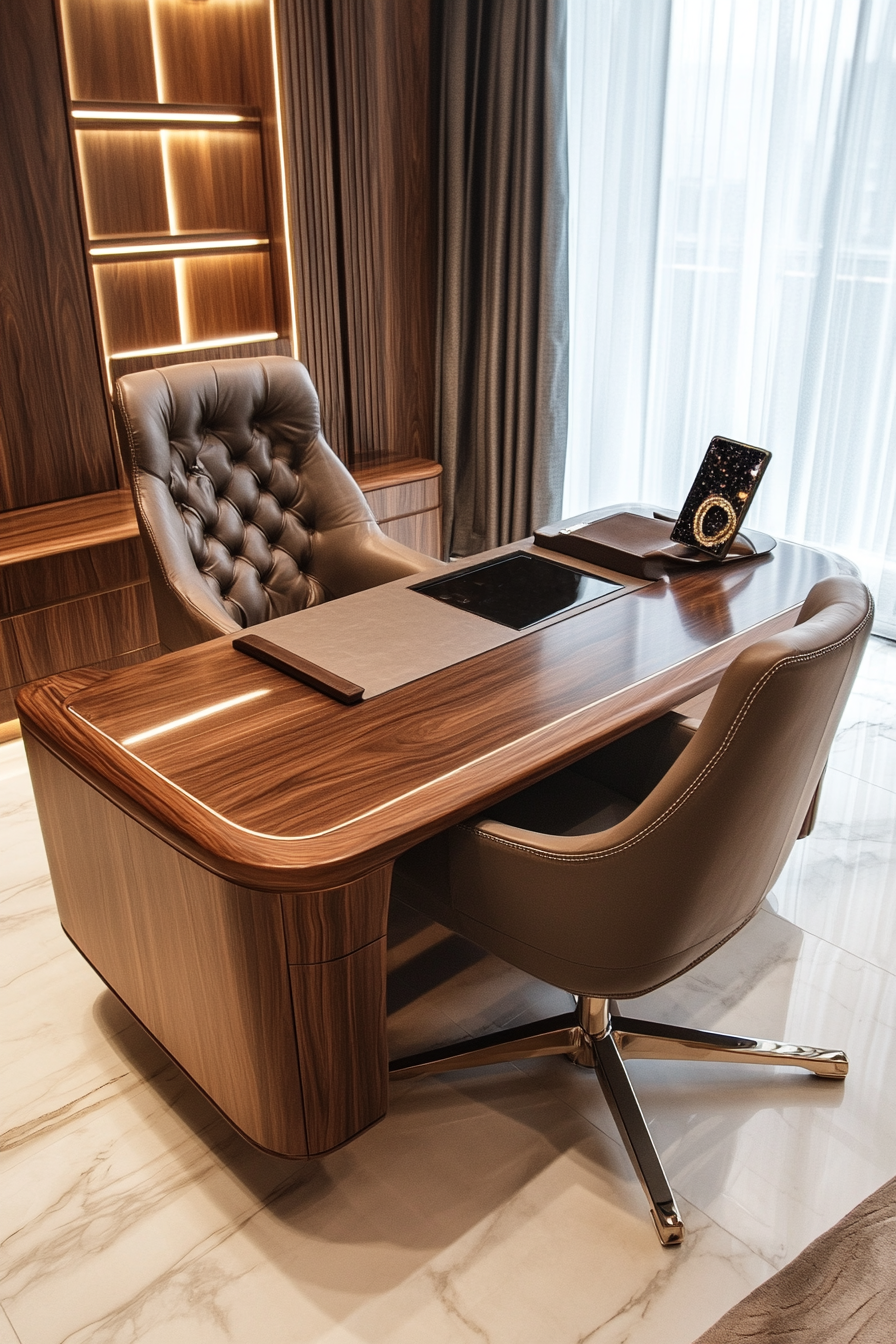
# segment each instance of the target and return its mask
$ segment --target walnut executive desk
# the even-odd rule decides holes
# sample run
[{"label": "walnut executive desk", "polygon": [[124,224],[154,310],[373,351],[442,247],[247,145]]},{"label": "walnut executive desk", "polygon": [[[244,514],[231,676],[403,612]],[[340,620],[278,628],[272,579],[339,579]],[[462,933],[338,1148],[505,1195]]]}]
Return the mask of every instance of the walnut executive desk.
[{"label": "walnut executive desk", "polygon": [[814,549],[781,543],[770,557],[657,581],[467,661],[359,704],[344,706],[233,650],[229,636],[125,671],[60,674],[23,690],[18,702],[60,916],[68,936],[150,1033],[245,1136],[264,1150],[293,1157],[319,1155],[349,1141],[386,1114],[385,935],[392,859],[410,846],[712,686],[741,648],[790,624],[815,581],[847,568],[846,562]]}]

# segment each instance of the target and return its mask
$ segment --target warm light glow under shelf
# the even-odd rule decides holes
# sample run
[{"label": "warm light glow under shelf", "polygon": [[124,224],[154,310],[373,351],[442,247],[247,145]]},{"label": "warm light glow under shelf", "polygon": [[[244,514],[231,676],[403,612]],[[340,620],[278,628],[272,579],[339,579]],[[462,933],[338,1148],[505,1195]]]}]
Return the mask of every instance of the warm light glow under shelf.
[{"label": "warm light glow under shelf", "polygon": [[160,109],[152,111],[143,111],[77,108],[72,110],[73,118],[91,120],[106,120],[118,122],[132,121],[206,123],[236,123],[257,122],[259,117],[230,113],[188,112],[164,111]]},{"label": "warm light glow under shelf", "polygon": [[225,250],[269,245],[269,240],[264,237],[251,237],[247,238],[168,241],[155,243],[90,246],[89,251],[91,256],[133,256],[147,254],[206,250],[210,249]]},{"label": "warm light glow under shelf", "polygon": [[216,338],[195,342],[125,351],[117,351],[110,354],[108,359],[120,359],[172,354],[249,344],[258,342],[279,340],[278,331],[269,331],[240,336]]}]

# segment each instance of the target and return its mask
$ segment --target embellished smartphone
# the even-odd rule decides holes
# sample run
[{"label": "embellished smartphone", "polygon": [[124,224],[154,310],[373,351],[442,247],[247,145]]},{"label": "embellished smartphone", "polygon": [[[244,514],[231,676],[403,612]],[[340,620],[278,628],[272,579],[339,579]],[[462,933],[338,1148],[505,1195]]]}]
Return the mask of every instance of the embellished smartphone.
[{"label": "embellished smartphone", "polygon": [[748,445],[717,436],[711,442],[671,534],[672,541],[694,547],[718,559],[724,558],[730,548],[741,525],[771,456],[770,452]]}]

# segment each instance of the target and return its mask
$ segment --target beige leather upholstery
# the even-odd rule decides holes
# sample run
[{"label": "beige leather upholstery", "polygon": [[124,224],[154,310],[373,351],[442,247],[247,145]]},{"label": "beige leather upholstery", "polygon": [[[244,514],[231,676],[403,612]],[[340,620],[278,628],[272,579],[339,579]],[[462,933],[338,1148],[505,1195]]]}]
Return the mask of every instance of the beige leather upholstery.
[{"label": "beige leather upholstery", "polygon": [[390,1076],[398,1078],[557,1053],[593,1068],[644,1190],[659,1238],[665,1246],[678,1245],[686,1234],[680,1212],[626,1070],[625,1059],[636,1058],[793,1066],[842,1083],[849,1063],[841,1051],[672,1026],[621,1015],[615,1001],[645,994],[705,958],[749,921],[785,863],[814,797],[845,699],[849,693],[873,619],[870,595],[856,578],[825,579],[810,592],[793,630],[751,646],[730,665],[700,725],[673,713],[504,802],[486,817],[452,829],[413,849],[395,864],[393,893],[513,964],[578,996],[570,1012],[390,1062]]},{"label": "beige leather upholstery", "polygon": [[622,999],[644,994],[706,957],[750,919],[775,881],[793,845],[816,788],[872,623],[871,597],[859,580],[842,576],[821,581],[809,594],[794,628],[744,651],[727,671],[697,732],[672,714],[492,809],[489,815],[441,834],[404,855],[396,864],[393,893],[533,975],[578,994]]},{"label": "beige leather upholstery", "polygon": [[322,438],[318,397],[304,366],[285,356],[185,364],[128,375],[117,383],[115,405],[120,438],[131,481],[140,529],[145,543],[161,641],[169,649],[183,647],[355,591],[432,568],[433,561],[389,539],[380,531],[358,486]]}]

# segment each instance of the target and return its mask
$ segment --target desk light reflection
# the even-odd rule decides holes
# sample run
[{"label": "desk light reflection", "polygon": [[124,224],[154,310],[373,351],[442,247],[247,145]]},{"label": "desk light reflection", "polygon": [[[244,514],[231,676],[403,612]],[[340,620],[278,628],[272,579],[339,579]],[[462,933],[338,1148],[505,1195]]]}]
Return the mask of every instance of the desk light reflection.
[{"label": "desk light reflection", "polygon": [[223,701],[141,732],[122,739],[122,745],[129,746],[164,734],[222,712],[231,708],[259,698],[269,693],[269,689],[262,689]]}]

